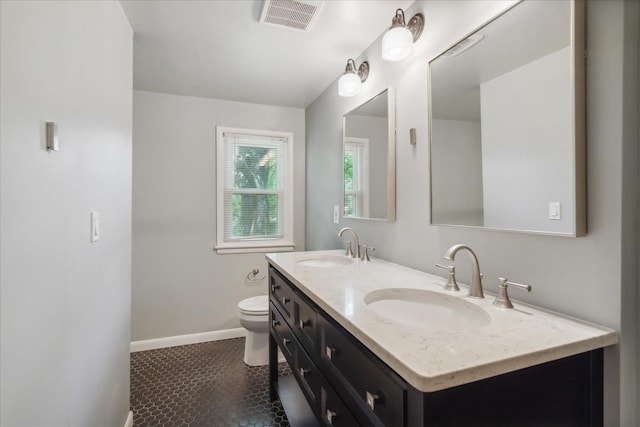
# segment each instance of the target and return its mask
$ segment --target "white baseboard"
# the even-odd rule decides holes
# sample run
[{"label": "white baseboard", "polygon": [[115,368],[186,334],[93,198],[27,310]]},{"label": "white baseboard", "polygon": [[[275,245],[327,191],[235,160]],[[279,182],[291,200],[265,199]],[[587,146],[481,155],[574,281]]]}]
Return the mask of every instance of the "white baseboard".
[{"label": "white baseboard", "polygon": [[234,338],[245,337],[247,332],[245,328],[236,328],[232,329],[223,330],[177,336],[130,342],[130,352],[136,352],[162,348],[184,345],[221,340]]},{"label": "white baseboard", "polygon": [[127,418],[125,422],[124,427],[133,427],[133,412],[131,411],[129,411]]}]

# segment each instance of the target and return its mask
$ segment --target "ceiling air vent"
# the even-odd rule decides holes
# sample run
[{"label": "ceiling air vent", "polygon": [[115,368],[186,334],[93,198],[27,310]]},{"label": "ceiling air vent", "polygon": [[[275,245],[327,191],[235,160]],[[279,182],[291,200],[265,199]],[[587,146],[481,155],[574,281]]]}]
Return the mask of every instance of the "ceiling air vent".
[{"label": "ceiling air vent", "polygon": [[476,44],[482,40],[484,36],[480,34],[474,34],[469,37],[459,42],[459,43],[452,47],[444,53],[444,56],[453,57],[469,49]]},{"label": "ceiling air vent", "polygon": [[323,1],[303,0],[263,0],[263,3],[259,22],[263,23],[291,28],[299,30],[307,31],[315,21],[324,2]]}]

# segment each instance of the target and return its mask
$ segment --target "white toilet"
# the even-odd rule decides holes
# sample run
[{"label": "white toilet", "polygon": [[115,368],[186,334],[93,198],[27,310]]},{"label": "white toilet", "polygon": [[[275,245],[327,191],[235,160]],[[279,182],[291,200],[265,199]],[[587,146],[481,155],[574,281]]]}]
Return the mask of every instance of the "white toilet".
[{"label": "white toilet", "polygon": [[247,365],[256,366],[267,365],[269,361],[269,299],[268,295],[262,295],[248,298],[243,300],[238,303],[238,312],[240,323],[247,331],[245,343],[244,361]]}]

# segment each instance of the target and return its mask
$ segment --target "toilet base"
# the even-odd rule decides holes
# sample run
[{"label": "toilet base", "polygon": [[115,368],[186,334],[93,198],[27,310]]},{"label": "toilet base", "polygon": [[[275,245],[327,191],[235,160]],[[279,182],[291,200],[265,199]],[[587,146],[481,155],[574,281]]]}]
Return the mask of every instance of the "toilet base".
[{"label": "toilet base", "polygon": [[[268,365],[269,361],[269,332],[254,332],[248,330],[245,340],[244,363],[250,366],[261,366]],[[285,361],[284,355],[278,349],[278,362],[280,363]]]}]

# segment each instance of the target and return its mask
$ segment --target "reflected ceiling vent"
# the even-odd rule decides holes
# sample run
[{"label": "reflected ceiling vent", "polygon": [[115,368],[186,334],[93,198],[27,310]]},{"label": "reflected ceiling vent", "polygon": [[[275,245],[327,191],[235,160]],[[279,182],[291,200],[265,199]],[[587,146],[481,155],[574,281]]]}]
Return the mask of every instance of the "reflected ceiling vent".
[{"label": "reflected ceiling vent", "polygon": [[457,44],[448,50],[443,54],[444,56],[453,57],[469,49],[482,40],[484,36],[480,34],[474,34],[469,37],[461,41]]},{"label": "reflected ceiling vent", "polygon": [[308,31],[318,16],[324,2],[312,0],[263,0],[259,23],[263,23],[291,28],[304,31]]}]

